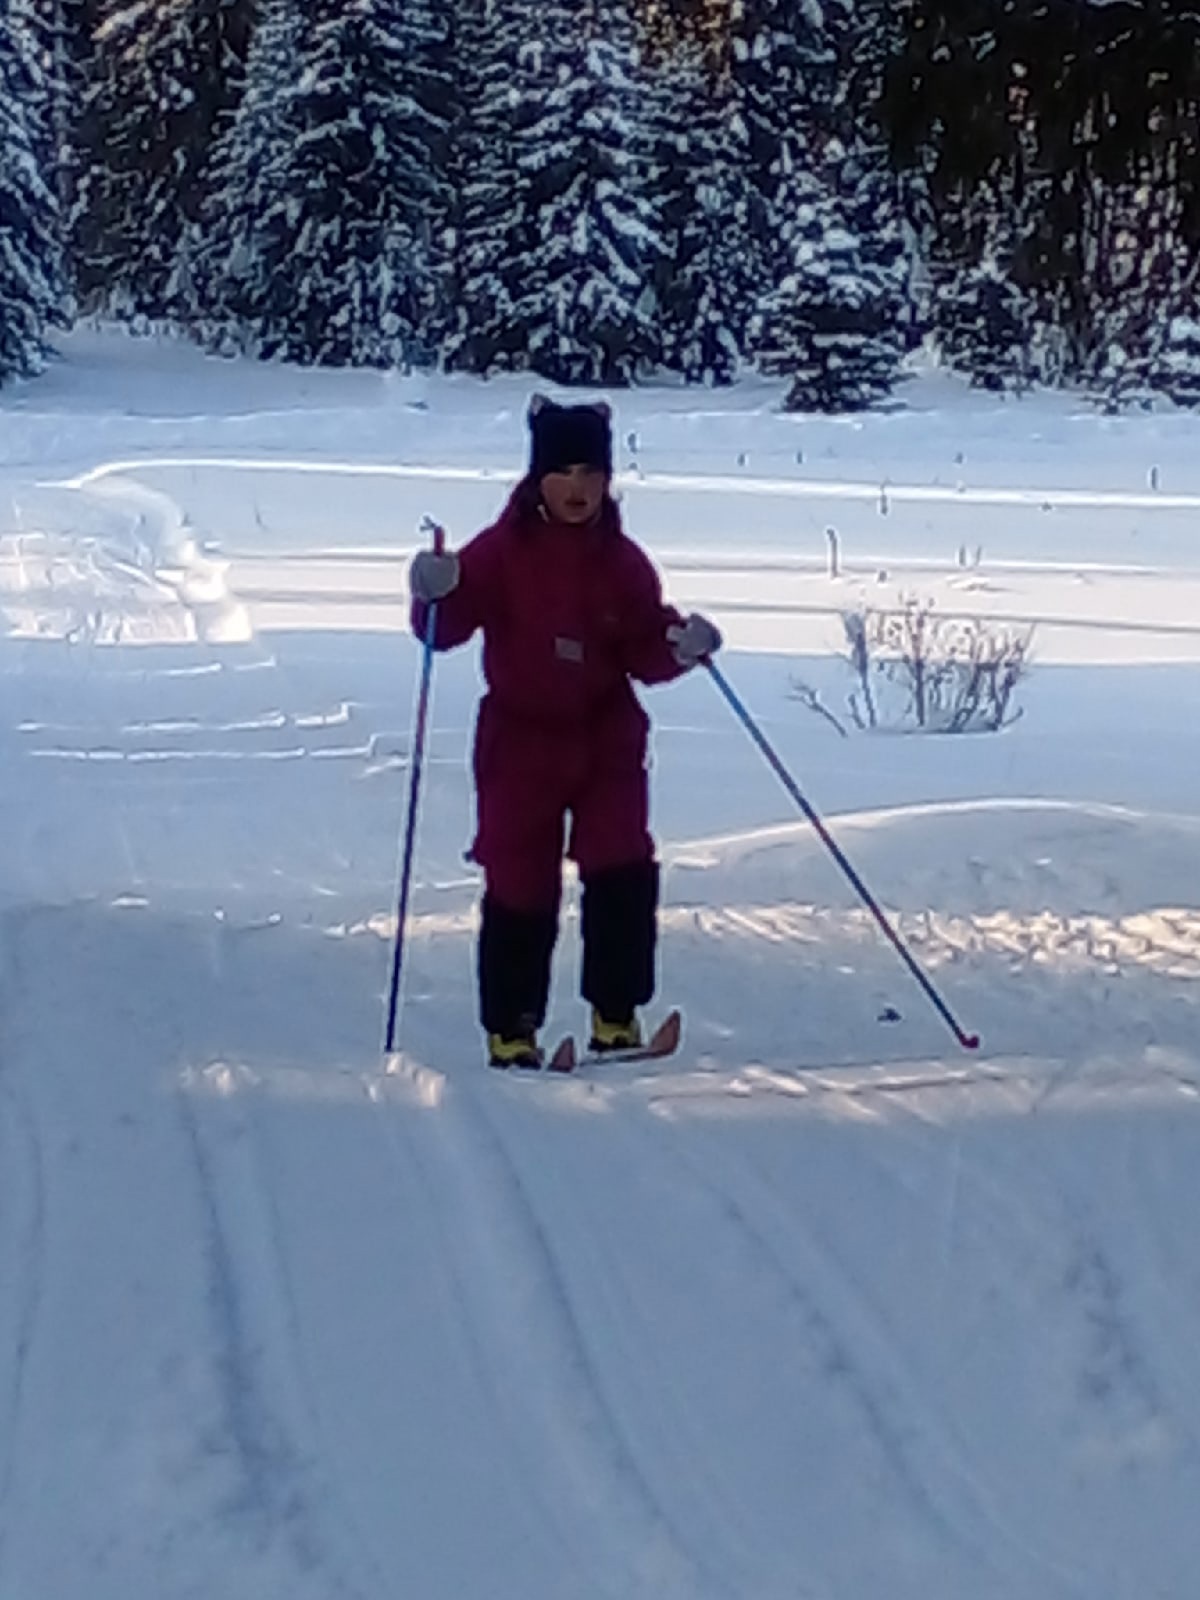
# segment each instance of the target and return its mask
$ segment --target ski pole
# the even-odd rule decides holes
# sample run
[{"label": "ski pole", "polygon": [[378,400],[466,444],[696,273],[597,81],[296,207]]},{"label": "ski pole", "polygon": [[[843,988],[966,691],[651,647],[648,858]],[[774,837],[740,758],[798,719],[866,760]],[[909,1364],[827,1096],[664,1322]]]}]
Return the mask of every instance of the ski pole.
[{"label": "ski pole", "polygon": [[977,1050],[980,1044],[979,1036],[963,1030],[882,909],[791,775],[742,700],[710,657],[704,663],[718,689],[778,777],[793,800],[813,827],[922,990],[965,1050]]},{"label": "ski pole", "polygon": [[[420,792],[423,770],[436,634],[437,602],[432,602],[428,607],[422,658],[422,665],[410,767],[410,783],[399,882],[396,932],[393,947],[384,1048],[386,1055],[395,1052],[399,1012],[401,984]],[[426,516],[421,522],[421,532],[432,532],[434,552],[442,554],[445,544],[445,529]]]}]

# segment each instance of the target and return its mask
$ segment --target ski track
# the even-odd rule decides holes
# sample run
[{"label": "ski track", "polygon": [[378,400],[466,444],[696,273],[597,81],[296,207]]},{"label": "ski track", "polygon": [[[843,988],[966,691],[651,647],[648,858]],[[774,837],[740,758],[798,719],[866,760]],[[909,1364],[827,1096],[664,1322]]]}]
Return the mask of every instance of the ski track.
[{"label": "ski track", "polygon": [[[1002,1229],[1013,1235],[1021,1251],[1019,1269],[1011,1274],[1017,1282],[1058,1277],[1067,1291],[1065,1316],[1076,1324],[1082,1391],[1087,1386],[1086,1373],[1089,1351],[1103,1361],[1108,1340],[1117,1342],[1131,1372],[1137,1364],[1129,1334],[1118,1311],[1114,1277],[1098,1243],[1080,1231],[1076,1214],[1058,1190],[1045,1191],[1038,1177],[1023,1170],[1005,1185],[978,1159],[965,1168],[961,1159],[961,1141],[956,1138],[951,1155],[951,1177],[944,1217],[940,1255],[944,1275],[949,1272],[955,1253],[959,1217],[971,1199],[985,1201],[983,1215],[972,1216],[976,1231],[990,1214],[994,1245]],[[1014,1526],[1015,1513],[1000,1507],[997,1490],[982,1482],[970,1462],[968,1445],[948,1418],[942,1422],[963,1482],[968,1484],[984,1517],[1010,1550],[1028,1557],[1037,1568],[1038,1585],[1048,1577],[1066,1587],[1060,1592],[1085,1597],[1093,1592],[1100,1575],[1094,1571],[1069,1572],[1041,1540],[1030,1539]],[[895,1086],[884,1084],[886,1099],[908,1120],[914,1143],[932,1160],[947,1130],[921,1108],[921,1094],[896,1096]],[[884,1156],[878,1146],[869,1148],[869,1158],[894,1181],[914,1194],[918,1192],[910,1163]],[[1035,1116],[1043,1101],[1028,1081],[1024,1107],[1013,1107],[1017,1116]],[[1094,1266],[1100,1277],[1103,1304],[1087,1294],[1086,1264]],[[1027,1588],[1031,1581],[1028,1571],[1011,1575],[1018,1588]],[[898,1128],[895,1114],[888,1127]],[[1035,1200],[1022,1199],[1033,1191]]]},{"label": "ski track", "polygon": [[44,1155],[36,1116],[18,1072],[21,1054],[18,1036],[24,1011],[19,955],[28,915],[9,913],[0,918],[0,1107],[0,1281],[5,1287],[0,1306],[4,1311],[1,1349],[10,1352],[0,1405],[0,1572],[2,1576],[9,1525],[9,1507],[19,1462],[19,1445],[28,1367],[40,1307],[46,1243],[46,1180]]},{"label": "ski track", "polygon": [[[665,1136],[669,1123],[653,1129],[654,1089],[668,1073],[606,1085],[600,1093],[632,1101],[639,1115],[611,1118],[614,1166],[634,1156],[658,1168],[666,1157],[689,1189],[708,1194],[717,1225],[737,1234],[744,1252],[786,1289],[800,1342],[849,1396],[881,1463],[933,1538],[970,1573],[988,1572],[997,1594],[1029,1592],[1087,1600],[1101,1576],[1020,1527],[1020,1513],[1003,1505],[994,1488],[982,1479],[952,1419],[930,1415],[927,1391],[894,1346],[882,1309],[741,1157],[728,1155],[711,1121],[689,1121],[687,1140]],[[653,1330],[640,1326],[618,1262],[604,1244],[603,1223],[580,1221],[581,1200],[556,1162],[552,1129],[543,1148],[535,1148],[522,1124],[512,1124],[523,1133],[526,1200],[546,1250],[566,1262],[586,1250],[589,1282],[612,1313],[606,1348],[619,1350],[623,1385],[638,1390],[633,1406],[638,1416],[658,1417],[654,1437],[676,1441],[665,1470],[675,1496],[691,1495],[700,1511],[686,1525],[707,1528],[706,1558],[719,1569],[726,1594],[765,1594],[763,1574],[755,1569],[755,1542],[736,1497],[712,1469],[683,1409],[673,1410],[668,1371],[655,1368]],[[1150,1424],[1165,1417],[1168,1405],[1140,1350],[1142,1341],[1123,1310],[1120,1272],[1071,1203],[1054,1189],[1021,1202],[1023,1173],[1007,1187],[980,1166],[966,1168],[955,1154],[943,1214],[942,1261],[948,1271],[963,1186],[986,1201],[984,1216],[995,1215],[1007,1234],[1015,1223],[1022,1249],[1043,1276],[1057,1274],[1077,1349],[1079,1429],[1094,1425],[1097,1400]],[[912,1095],[913,1134],[930,1150],[945,1131],[918,1109],[932,1073],[875,1086],[890,1106]],[[507,1123],[525,1094],[576,1094],[584,1084],[497,1084],[488,1104],[494,1124],[497,1107]],[[831,1577],[808,1571],[819,1593],[835,1593]],[[1025,1091],[1025,1110],[1035,1114],[1034,1097]],[[976,1078],[990,1083],[1003,1075],[989,1072]]]},{"label": "ski track", "polygon": [[[364,1093],[372,1106],[394,1170],[421,1189],[424,1202],[423,1222],[436,1246],[447,1323],[465,1338],[473,1373],[485,1398],[493,1439],[502,1440],[513,1470],[511,1480],[520,1486],[518,1513],[524,1519],[526,1535],[536,1544],[548,1548],[570,1571],[589,1573],[595,1555],[562,1521],[562,1498],[553,1492],[557,1478],[548,1468],[542,1441],[529,1436],[528,1420],[511,1396],[508,1319],[493,1316],[493,1303],[483,1292],[477,1253],[485,1251],[486,1200],[472,1196],[465,1227],[452,1225],[450,1216],[459,1217],[456,1192],[463,1183],[463,1163],[474,1159],[469,1153],[459,1155],[461,1134],[432,1131],[413,1119],[405,1102],[414,1094],[418,1102],[432,1084],[440,1106],[446,1093],[446,1080],[438,1073],[402,1062],[387,1080],[364,1078]],[[622,1582],[601,1580],[612,1600],[625,1593]]]},{"label": "ski track", "polygon": [[7,1081],[8,1069],[0,1077],[0,1217],[5,1221],[0,1237],[0,1279],[4,1284],[3,1348],[10,1353],[0,1410],[0,1570],[2,1574],[8,1529],[9,1504],[17,1470],[28,1361],[32,1350],[41,1297],[42,1267],[45,1248],[45,1183],[42,1151],[36,1121],[19,1085]]},{"label": "ski track", "polygon": [[[1138,1251],[1130,1253],[1105,1242],[1091,1204],[1058,1194],[1065,1237],[1063,1288],[1074,1304],[1080,1346],[1077,1397],[1081,1432],[1097,1407],[1108,1414],[1112,1436],[1177,1439],[1181,1455],[1194,1467],[1200,1460],[1200,1442],[1193,1424],[1197,1387],[1194,1370],[1178,1368],[1143,1309],[1147,1296],[1176,1298],[1169,1273],[1151,1282],[1141,1246],[1146,1236],[1155,1237],[1142,1186],[1128,1171],[1122,1189],[1128,1215],[1137,1221]],[[1131,1281],[1139,1281],[1144,1293],[1134,1302],[1130,1295]],[[1188,1313],[1186,1296],[1178,1306],[1180,1317]]]},{"label": "ski track", "polygon": [[[882,1316],[857,1285],[742,1162],[723,1156],[718,1135],[702,1136],[703,1151],[683,1147],[647,1123],[648,1105],[637,1119],[611,1119],[614,1166],[633,1153],[658,1168],[666,1154],[688,1188],[708,1194],[719,1226],[732,1228],[763,1270],[783,1283],[802,1342],[849,1395],[884,1466],[935,1538],[961,1558],[965,1571],[998,1566],[994,1537],[1010,1558],[992,1576],[1021,1588],[1035,1576],[1039,1591],[1082,1600],[1094,1587],[1094,1575],[1070,1570],[1019,1532],[974,1470],[965,1445],[947,1418],[930,1421],[926,1396],[895,1353]],[[696,1503],[686,1525],[707,1531],[706,1561],[721,1570],[722,1593],[765,1595],[760,1551],[731,1486],[707,1465],[709,1453],[691,1426],[684,1404],[671,1402],[669,1374],[654,1361],[654,1330],[639,1321],[618,1262],[604,1246],[603,1222],[581,1223],[578,1197],[557,1167],[552,1129],[543,1148],[535,1149],[522,1126],[524,1177],[509,1160],[538,1256],[567,1262],[586,1252],[588,1281],[610,1312],[606,1349],[618,1346],[626,1359],[617,1363],[625,1386],[638,1389],[636,1402],[624,1402],[639,1417],[658,1416],[655,1438],[676,1441],[664,1470],[676,1497],[690,1494]],[[514,1144],[516,1105],[528,1092],[573,1093],[578,1086],[537,1083],[481,1087],[473,1096],[495,1129],[499,1107],[507,1144]],[[584,1336],[577,1314],[571,1313],[567,1339],[572,1362],[578,1361]],[[570,1288],[561,1268],[553,1268],[553,1298],[570,1307]],[[808,1573],[820,1593],[834,1593],[831,1577]],[[1022,1232],[1036,1240],[1037,1214],[1023,1215]],[[589,1383],[596,1394],[604,1388],[603,1370],[592,1366]],[[637,1474],[652,1504],[658,1504],[643,1468]],[[618,1427],[613,1400],[605,1403],[610,1428]]]},{"label": "ski track", "polygon": [[[532,1196],[527,1175],[528,1154],[515,1155],[511,1128],[492,1102],[493,1091],[504,1086],[487,1080],[475,1087],[458,1078],[449,1084],[437,1120],[437,1191],[444,1207],[452,1194],[460,1248],[471,1251],[462,1276],[486,1350],[500,1337],[505,1381],[491,1390],[509,1416],[505,1431],[511,1441],[533,1426],[538,1437],[521,1446],[530,1480],[554,1483],[546,1509],[575,1551],[575,1567],[590,1574],[590,1595],[599,1581],[613,1600],[639,1595],[695,1600],[734,1600],[701,1571],[644,1476],[619,1427],[606,1394],[603,1374],[584,1329],[543,1213]],[[620,1552],[620,1569],[599,1578],[597,1541],[580,1533],[589,1526],[599,1530],[606,1565]],[[522,1418],[513,1417],[509,1391],[522,1395]]]},{"label": "ski track", "polygon": [[[1158,1278],[1173,1287],[1184,1308],[1200,1303],[1200,1275],[1194,1253],[1182,1257],[1175,1237],[1167,1235],[1162,1220],[1167,1212],[1160,1199],[1157,1203],[1150,1198],[1163,1169],[1147,1146],[1149,1141],[1137,1140],[1129,1168],[1130,1180],[1134,1186],[1144,1224],[1141,1235],[1150,1241],[1159,1269]],[[1190,1417],[1200,1417],[1200,1376],[1193,1361],[1178,1365],[1168,1342],[1160,1340],[1160,1359],[1169,1370],[1174,1413],[1182,1425]],[[1200,1454],[1200,1438],[1194,1425],[1186,1428],[1189,1449],[1193,1455]]]},{"label": "ski track", "polygon": [[[783,1588],[764,1574],[760,1533],[752,1527],[736,1485],[724,1474],[689,1396],[680,1393],[670,1362],[661,1357],[662,1338],[652,1319],[642,1313],[618,1248],[609,1244],[605,1217],[586,1204],[586,1186],[572,1182],[552,1125],[526,1160],[528,1185],[537,1196],[544,1226],[559,1258],[572,1264],[604,1311],[603,1337],[610,1369],[619,1373],[626,1393],[620,1397],[625,1426],[653,1439],[661,1458],[639,1470],[647,1485],[655,1465],[678,1509],[674,1522],[705,1531],[705,1549],[692,1557],[718,1575],[722,1593],[731,1596],[781,1597],[833,1592],[808,1570],[804,1589],[789,1579]],[[641,1115],[635,1119],[611,1119],[606,1129],[606,1149],[613,1168],[623,1168],[634,1156],[658,1170],[663,1150]],[[497,1103],[516,1103],[524,1096],[526,1086],[500,1083]],[[546,1089],[570,1100],[577,1086],[547,1084]],[[615,1396],[609,1403],[615,1418],[618,1407]],[[626,1447],[636,1458],[637,1448],[631,1440]],[[657,1502],[658,1491],[647,1490]]]},{"label": "ski track", "polygon": [[[352,1550],[362,1551],[362,1529],[352,1526],[349,1538],[336,1538],[329,1529],[328,1491],[317,1441],[300,1351],[301,1339],[280,1236],[280,1220],[272,1198],[253,1107],[254,1089],[244,1086],[228,1095],[201,1101],[184,1093],[179,1102],[185,1137],[191,1153],[205,1225],[205,1244],[216,1370],[222,1402],[221,1439],[232,1445],[242,1491],[224,1511],[257,1526],[264,1544],[278,1543],[288,1550],[302,1573],[318,1582],[321,1594],[336,1600],[362,1600],[380,1588],[376,1577],[368,1590],[338,1573]],[[209,1448],[224,1449],[215,1437]]]},{"label": "ski track", "polygon": [[[1127,1131],[1120,1214],[1136,1226],[1139,1242],[1148,1238],[1156,1246],[1163,1269],[1152,1278],[1142,1250],[1120,1262],[1106,1243],[1092,1203],[1059,1187],[1049,1188],[1041,1174],[1021,1171],[1004,1184],[977,1161],[965,1170],[956,1159],[945,1225],[946,1249],[950,1251],[955,1215],[964,1193],[982,1196],[1009,1227],[1018,1227],[1030,1261],[1042,1258],[1047,1273],[1059,1286],[1065,1303],[1063,1326],[1074,1326],[1077,1349],[1076,1426],[1085,1431],[1097,1405],[1109,1411],[1114,1433],[1177,1434],[1189,1459],[1200,1457],[1200,1440],[1191,1422],[1200,1388],[1192,1368],[1179,1369],[1169,1341],[1157,1339],[1154,1319],[1138,1316],[1129,1296],[1130,1273],[1136,1274],[1142,1292],[1135,1305],[1176,1282],[1181,1264],[1176,1251],[1166,1252],[1160,1212],[1146,1200],[1146,1188],[1156,1165],[1148,1153],[1136,1162],[1133,1153],[1161,1143],[1162,1133],[1136,1125]],[[1028,1075],[1017,1114],[1035,1118],[1051,1107],[1057,1094],[1080,1096],[1079,1068],[1059,1062],[1039,1080]],[[920,1095],[895,1097],[892,1084],[877,1085],[910,1118],[915,1136],[931,1153],[946,1129],[922,1109]],[[895,1159],[886,1163],[894,1181],[912,1188],[911,1166]],[[1132,1094],[1145,1089],[1144,1075],[1130,1072],[1123,1083]],[[1097,1087],[1102,1095],[1120,1086],[1105,1078]],[[1047,1240],[1057,1241],[1052,1261],[1047,1254]],[[1178,1314],[1188,1315],[1185,1296]],[[874,1159],[883,1165],[885,1158],[875,1149]]]},{"label": "ski track", "polygon": [[[1084,1575],[1066,1572],[1009,1527],[979,1480],[949,1419],[930,1416],[929,1396],[902,1363],[883,1317],[842,1263],[836,1260],[794,1210],[782,1207],[763,1179],[743,1161],[726,1156],[719,1137],[704,1131],[699,1152],[673,1140],[662,1143],[691,1179],[709,1190],[726,1225],[734,1228],[765,1270],[777,1276],[789,1295],[797,1324],[825,1373],[850,1396],[876,1453],[902,1495],[939,1544],[963,1558],[965,1572],[993,1568],[993,1577],[1030,1582],[1029,1563],[1036,1567],[1039,1594],[1046,1596],[1045,1581],[1055,1584],[1054,1593],[1082,1600],[1092,1591]],[[997,1559],[989,1533],[1026,1560],[1026,1569],[1018,1574],[995,1571]]]},{"label": "ski track", "polygon": [[[1053,1325],[1069,1342],[1074,1385],[1068,1384],[1063,1413],[1068,1437],[1088,1460],[1112,1452],[1135,1463],[1143,1451],[1156,1460],[1168,1449],[1193,1471],[1200,1450],[1194,1423],[1200,1384],[1157,1330],[1190,1316],[1196,1284],[1194,1261],[1180,1262],[1147,1190],[1160,1170],[1152,1148],[1163,1138],[1161,1121],[1123,1133],[1130,1150],[1124,1186],[1112,1202],[1129,1231],[1118,1241],[1106,1240],[1087,1193],[1094,1179],[1083,1155],[1078,1178],[1057,1185],[1027,1158],[1014,1168],[993,1173],[980,1157],[966,1165],[952,1123],[942,1122],[926,1099],[937,1075],[917,1070],[840,1085],[831,1077],[806,1087],[799,1072],[785,1089],[800,1115],[843,1097],[903,1135],[906,1120],[910,1153],[927,1159],[905,1159],[886,1141],[869,1144],[870,1158],[898,1184],[919,1195],[917,1173],[942,1153],[945,1181],[937,1217],[943,1296],[952,1267],[963,1208],[970,1204],[972,1232],[988,1228],[991,1255],[1010,1260],[1009,1278],[1035,1284],[1061,1307]],[[722,1157],[721,1119],[703,1116],[687,1120],[702,1131],[702,1154],[690,1141],[673,1145],[670,1152],[728,1208],[727,1219],[791,1287],[816,1338],[834,1351],[833,1369],[857,1370],[840,1351],[859,1351],[858,1372],[871,1372],[873,1383],[853,1386],[882,1449],[915,1493],[917,1507],[946,1507],[949,1520],[984,1555],[988,1530],[997,1535],[1014,1593],[1050,1592],[1085,1600],[1104,1580],[1104,1571],[1078,1566],[1043,1533],[1031,1537],[1021,1530],[1021,1512],[1001,1504],[1006,1488],[981,1482],[968,1445],[949,1418],[931,1421],[923,1393],[897,1365],[881,1307],[821,1245],[792,1209],[782,1209],[760,1172],[739,1159]],[[671,1120],[693,1097],[673,1094],[663,1076],[623,1085]],[[1046,1102],[1035,1074],[1027,1074],[1010,1112],[1036,1124]],[[703,1091],[743,1097],[759,1091],[753,1075],[740,1073]],[[950,1073],[959,1090],[1004,1081],[1002,1071]],[[1163,1266],[1156,1275],[1148,1264],[1141,1241],[1149,1232]],[[1103,1108],[1116,1085],[1107,1077],[1097,1085],[1096,1105]],[[1130,1072],[1125,1085],[1134,1094],[1143,1088],[1140,1073]],[[813,1314],[813,1285],[822,1286]],[[1177,1287],[1181,1264],[1189,1273]]]}]

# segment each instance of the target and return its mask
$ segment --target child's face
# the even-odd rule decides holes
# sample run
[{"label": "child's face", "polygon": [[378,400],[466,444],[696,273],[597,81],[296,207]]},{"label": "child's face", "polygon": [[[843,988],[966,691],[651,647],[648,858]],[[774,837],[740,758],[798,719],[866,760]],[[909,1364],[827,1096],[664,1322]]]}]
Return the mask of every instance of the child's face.
[{"label": "child's face", "polygon": [[600,510],[606,487],[606,475],[602,470],[582,465],[575,465],[560,471],[548,473],[541,479],[540,490],[546,507],[553,519],[570,524],[582,524],[591,521]]}]

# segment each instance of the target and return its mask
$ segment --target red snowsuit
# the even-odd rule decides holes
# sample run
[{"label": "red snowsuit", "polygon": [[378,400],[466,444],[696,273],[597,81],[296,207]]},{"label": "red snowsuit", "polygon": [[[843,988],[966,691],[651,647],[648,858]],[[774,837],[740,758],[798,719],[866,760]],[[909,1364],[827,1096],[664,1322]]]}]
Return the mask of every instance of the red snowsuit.
[{"label": "red snowsuit", "polygon": [[[456,648],[482,627],[484,673],[488,691],[479,709],[474,759],[479,824],[472,854],[485,871],[488,894],[513,911],[553,913],[558,907],[564,845],[584,876],[654,859],[654,846],[648,830],[647,719],[630,684],[632,678],[648,684],[670,681],[683,673],[666,637],[667,626],[683,619],[663,602],[656,570],[641,549],[624,535],[617,506],[607,498],[595,523],[582,527],[554,523],[542,509],[528,480],[517,488],[498,521],[471,540],[460,553],[460,584],[437,608],[436,649]],[[412,607],[413,632],[424,639],[428,609],[418,601]]]}]

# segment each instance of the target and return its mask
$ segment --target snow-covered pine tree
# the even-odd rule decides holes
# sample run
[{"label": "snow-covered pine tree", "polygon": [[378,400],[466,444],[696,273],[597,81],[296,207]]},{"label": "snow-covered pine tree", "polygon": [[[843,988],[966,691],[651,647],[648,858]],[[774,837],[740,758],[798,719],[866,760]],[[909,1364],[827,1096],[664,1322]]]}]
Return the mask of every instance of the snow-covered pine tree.
[{"label": "snow-covered pine tree", "polygon": [[248,63],[246,96],[216,154],[205,236],[193,266],[204,341],[304,363],[405,366],[433,359],[438,309],[437,259],[447,214],[446,145],[445,23],[434,0],[267,0]]},{"label": "snow-covered pine tree", "polygon": [[866,261],[858,237],[846,224],[841,206],[814,178],[801,176],[794,184],[788,240],[790,270],[761,300],[751,328],[752,347],[761,371],[792,378],[784,404],[787,410],[845,411],[869,407],[888,395],[897,381],[904,352],[903,298],[894,272]]},{"label": "snow-covered pine tree", "polygon": [[491,32],[485,19],[491,0],[443,0],[444,37],[430,61],[440,70],[441,107],[445,123],[442,146],[445,201],[434,257],[437,309],[433,324],[435,360],[445,363],[447,344],[457,331],[463,244],[467,219],[466,194],[480,158],[489,152],[486,141],[469,148],[470,110],[478,95],[478,62],[488,54],[479,48]]},{"label": "snow-covered pine tree", "polygon": [[[1145,321],[1165,303],[1158,289],[1144,296],[1153,263],[1178,250],[1194,261],[1200,241],[1200,145],[1196,112],[1200,97],[1200,7],[1192,0],[1146,0],[1140,4],[1047,4],[1040,0],[963,4],[961,0],[905,0],[903,50],[888,77],[886,113],[897,160],[923,174],[937,221],[936,257],[957,267],[984,259],[979,232],[981,200],[995,203],[998,220],[1008,219],[1015,251],[1001,262],[1016,282],[1028,287],[1037,318],[1031,343],[1035,369],[1046,382],[1077,378],[1137,387],[1136,369]],[[1129,359],[1110,369],[1108,353],[1116,347]]]},{"label": "snow-covered pine tree", "polygon": [[95,27],[77,129],[75,194],[72,209],[73,254],[80,298],[85,307],[132,319],[165,317],[171,309],[172,287],[189,231],[198,221],[205,194],[207,164],[215,131],[239,100],[255,0],[108,0]]},{"label": "snow-covered pine tree", "polygon": [[1126,330],[1126,338],[1114,337],[1096,353],[1090,387],[1092,396],[1107,415],[1115,415],[1135,407],[1148,410],[1152,408],[1155,396],[1149,380],[1150,355],[1139,340],[1128,338],[1130,330]]},{"label": "snow-covered pine tree", "polygon": [[754,256],[750,240],[756,197],[750,182],[745,122],[737,113],[727,77],[713,75],[710,56],[697,38],[686,35],[669,43],[663,54],[644,69],[648,80],[640,123],[651,184],[657,195],[664,252],[655,274],[663,365],[693,383],[722,384],[732,381],[740,359],[747,325],[758,290],[752,270]]},{"label": "snow-covered pine tree", "polygon": [[1168,397],[1177,405],[1190,408],[1200,407],[1200,304],[1193,298],[1188,304],[1164,315],[1155,333],[1151,346],[1152,353],[1147,364],[1147,380],[1152,389]]},{"label": "snow-covered pine tree", "polygon": [[817,171],[823,166],[825,145],[837,130],[836,103],[839,85],[838,60],[829,35],[825,12],[819,0],[732,0],[726,24],[725,67],[739,115],[744,120],[749,177],[760,198],[753,223],[759,258],[754,266],[762,288],[774,284],[788,270],[787,249],[781,247],[788,209],[793,203],[792,178],[797,171]]},{"label": "snow-covered pine tree", "polygon": [[1032,308],[1029,296],[1004,273],[991,257],[976,265],[960,268],[938,294],[935,325],[939,345],[950,366],[969,375],[972,385],[996,392],[1027,389],[1032,379]]},{"label": "snow-covered pine tree", "polygon": [[524,221],[529,208],[527,179],[515,169],[515,142],[524,78],[522,49],[530,21],[521,8],[494,0],[455,0],[454,109],[450,155],[453,236],[449,276],[449,317],[442,352],[446,366],[480,374],[526,366],[524,330],[517,325],[512,311],[522,265]]},{"label": "snow-covered pine tree", "polygon": [[[190,329],[199,342],[231,355],[261,337],[263,326],[285,323],[293,287],[282,273],[276,279],[271,269],[285,261],[287,244],[283,222],[289,211],[287,196],[281,189],[282,174],[300,130],[292,115],[292,98],[299,79],[300,14],[293,0],[264,0],[248,53],[244,93],[236,112],[217,139],[211,155],[209,189],[199,226],[189,238],[182,271],[191,305]],[[267,256],[265,245],[277,217],[280,235],[274,257]]]},{"label": "snow-covered pine tree", "polygon": [[918,275],[918,238],[905,213],[915,199],[891,167],[888,152],[869,119],[861,120],[848,147],[839,139],[830,140],[820,175],[831,192],[838,197],[847,224],[858,239],[865,263],[880,270],[892,283],[906,351],[920,343],[921,320],[914,283]]},{"label": "snow-covered pine tree", "polygon": [[904,43],[903,8],[891,0],[823,0],[827,34],[836,57],[837,86],[832,104],[836,136],[826,146],[823,174],[846,204],[848,217],[869,261],[896,274],[909,304],[908,342],[911,347],[920,337],[914,282],[923,275],[920,223],[928,205],[918,177],[898,169],[893,160],[890,132],[886,124],[884,94],[889,72]]},{"label": "snow-covered pine tree", "polygon": [[1091,344],[1083,372],[1092,392],[1110,414],[1135,406],[1151,407],[1162,371],[1157,365],[1159,352],[1170,342],[1170,326],[1182,307],[1185,321],[1194,301],[1195,254],[1186,237],[1186,210],[1181,192],[1170,183],[1138,181],[1110,185],[1106,195],[1107,215],[1104,230],[1104,248],[1097,252],[1097,269],[1091,285]]},{"label": "snow-covered pine tree", "polygon": [[[517,166],[529,182],[529,195],[536,212],[527,289],[515,301],[517,322],[526,328],[529,365],[541,375],[563,384],[625,384],[661,360],[650,275],[663,252],[658,213],[638,157],[635,35],[627,0],[575,0],[562,8],[562,21],[538,52],[537,76],[542,93],[530,99],[518,135]],[[539,26],[547,27],[549,5],[539,6]]]},{"label": "snow-covered pine tree", "polygon": [[833,131],[833,109],[838,85],[837,58],[827,33],[825,14],[818,0],[731,0],[728,24],[728,70],[745,119],[752,168],[768,195],[783,172],[780,157],[788,146],[805,148]]},{"label": "snow-covered pine tree", "polygon": [[104,0],[61,0],[61,18],[63,49],[66,64],[65,71],[72,93],[81,88],[83,72],[91,55],[93,34],[104,11]]},{"label": "snow-covered pine tree", "polygon": [[658,361],[660,352],[654,313],[652,271],[663,250],[655,205],[646,193],[637,149],[634,34],[627,0],[539,0],[535,24],[522,5],[508,6],[510,26],[497,25],[490,61],[481,72],[482,92],[474,111],[474,139],[495,139],[495,154],[474,180],[463,247],[461,323],[447,350],[450,363],[476,371],[528,368],[563,384],[622,384]]},{"label": "snow-covered pine tree", "polygon": [[65,53],[67,38],[61,0],[7,0],[4,25],[11,31],[14,41],[19,38],[30,72],[30,92],[27,101],[30,128],[36,156],[54,186],[58,190],[66,124]]},{"label": "snow-covered pine tree", "polygon": [[887,79],[893,63],[903,51],[908,6],[892,0],[821,0],[825,31],[836,58],[837,87],[834,96],[836,126],[844,143],[851,146],[859,133],[867,143],[886,142],[886,128],[882,114]]},{"label": "snow-covered pine tree", "polygon": [[37,372],[44,363],[48,329],[66,323],[61,230],[54,161],[55,95],[54,63],[45,29],[45,13],[30,0],[9,0],[5,27],[0,33],[0,381]]}]

